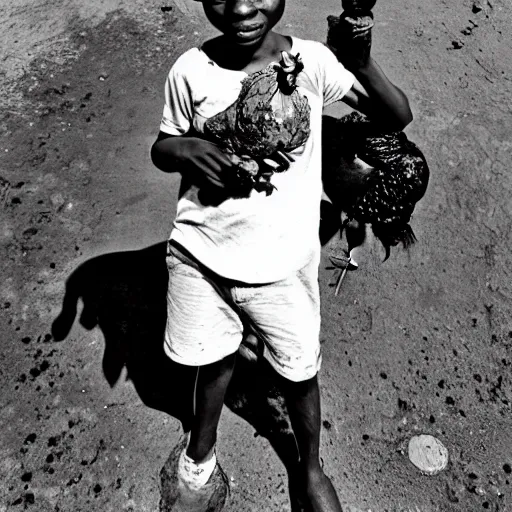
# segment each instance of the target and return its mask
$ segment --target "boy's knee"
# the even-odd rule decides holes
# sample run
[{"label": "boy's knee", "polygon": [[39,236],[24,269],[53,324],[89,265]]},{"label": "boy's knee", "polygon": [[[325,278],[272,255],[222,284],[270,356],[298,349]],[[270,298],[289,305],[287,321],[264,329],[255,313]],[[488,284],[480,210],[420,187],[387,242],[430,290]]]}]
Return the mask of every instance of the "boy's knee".
[{"label": "boy's knee", "polygon": [[267,361],[277,374],[283,379],[293,384],[305,383],[315,379],[321,366],[321,356],[315,353],[294,364],[289,363],[285,364],[281,361],[276,360],[272,357],[266,356]]}]

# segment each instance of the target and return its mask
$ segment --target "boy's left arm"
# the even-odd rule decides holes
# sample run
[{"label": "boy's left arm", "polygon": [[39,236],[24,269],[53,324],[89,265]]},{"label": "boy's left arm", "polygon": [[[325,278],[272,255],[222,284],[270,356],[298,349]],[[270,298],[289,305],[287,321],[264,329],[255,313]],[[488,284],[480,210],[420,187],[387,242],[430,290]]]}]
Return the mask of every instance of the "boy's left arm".
[{"label": "boy's left arm", "polygon": [[341,101],[364,114],[386,130],[401,131],[412,121],[413,117],[406,95],[390,81],[378,64],[370,57],[363,67],[356,69],[350,69],[357,79],[354,84]]}]

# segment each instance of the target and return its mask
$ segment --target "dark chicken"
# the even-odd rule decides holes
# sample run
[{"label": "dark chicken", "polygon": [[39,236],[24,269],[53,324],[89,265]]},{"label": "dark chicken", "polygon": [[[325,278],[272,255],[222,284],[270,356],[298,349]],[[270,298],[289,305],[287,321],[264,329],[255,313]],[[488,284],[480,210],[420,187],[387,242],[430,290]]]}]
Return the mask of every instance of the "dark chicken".
[{"label": "dark chicken", "polygon": [[[324,154],[323,171],[324,189],[338,211],[344,211],[348,217],[345,222],[349,249],[360,244],[364,239],[348,241],[350,231],[355,236],[357,225],[371,224],[374,234],[380,239],[386,251],[385,260],[389,257],[390,247],[402,243],[405,249],[416,240],[409,223],[415,205],[425,193],[429,176],[428,165],[422,153],[415,144],[409,141],[403,132],[386,132],[360,114],[354,113],[340,119],[324,118],[323,135],[323,148]],[[340,62],[350,69],[357,69],[367,64],[371,49],[371,30],[373,26],[373,15],[371,11],[377,0],[342,0],[343,13],[339,16],[328,16],[327,43]]]},{"label": "dark chicken", "polygon": [[310,133],[309,121],[310,107],[306,97],[300,94],[296,89],[296,76],[304,69],[299,55],[295,56],[283,51],[281,63],[273,63],[261,71],[251,74],[243,80],[240,94],[236,101],[229,107],[206,121],[204,128],[204,136],[219,145],[228,155],[237,168],[229,184],[233,197],[247,197],[253,189],[271,194],[274,188],[270,181],[272,173],[286,171],[292,158],[287,154],[305,143]]},{"label": "dark chicken", "polygon": [[[346,224],[353,220],[363,224],[371,224],[374,234],[382,243],[386,251],[386,259],[390,256],[390,247],[402,243],[405,249],[416,240],[415,236],[409,223],[416,204],[424,195],[428,184],[429,169],[422,151],[402,132],[384,133],[373,126],[367,118],[355,112],[339,119],[324,116],[323,125],[323,181],[325,194],[331,199],[337,213],[345,212],[347,216]],[[371,167],[357,164],[361,160]]]}]

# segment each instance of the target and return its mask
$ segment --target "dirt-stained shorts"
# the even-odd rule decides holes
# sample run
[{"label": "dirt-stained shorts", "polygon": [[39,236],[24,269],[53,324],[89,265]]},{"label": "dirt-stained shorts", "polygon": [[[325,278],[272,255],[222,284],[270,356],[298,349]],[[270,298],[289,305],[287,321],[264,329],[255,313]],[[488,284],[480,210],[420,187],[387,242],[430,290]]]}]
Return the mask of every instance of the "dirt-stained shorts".
[{"label": "dirt-stained shorts", "polygon": [[319,258],[315,257],[303,268],[287,279],[270,284],[248,285],[228,280],[199,267],[181,252],[170,247],[167,258],[169,281],[167,300],[168,317],[165,336],[165,352],[173,360],[184,365],[199,366],[215,362],[237,351],[245,334],[255,334],[264,344],[263,355],[279,374],[291,381],[302,381],[314,377],[320,368],[321,360],[319,337],[320,331],[320,307],[318,277]]}]

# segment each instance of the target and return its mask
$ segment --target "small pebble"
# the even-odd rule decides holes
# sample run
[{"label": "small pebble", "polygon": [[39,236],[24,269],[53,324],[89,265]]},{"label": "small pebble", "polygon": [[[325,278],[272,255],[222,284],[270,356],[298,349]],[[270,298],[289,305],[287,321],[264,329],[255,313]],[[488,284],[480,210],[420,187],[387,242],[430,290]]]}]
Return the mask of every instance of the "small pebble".
[{"label": "small pebble", "polygon": [[472,8],[472,12],[475,14],[479,13],[483,9],[482,5],[480,1],[475,1],[473,4]]},{"label": "small pebble", "polygon": [[411,462],[418,468],[425,473],[432,475],[436,474],[445,469],[448,463],[448,451],[444,445],[436,438],[430,435],[422,434],[411,438],[408,448],[408,455]]},{"label": "small pebble", "polygon": [[56,192],[50,196],[50,201],[54,207],[58,210],[60,210],[63,206],[65,204],[65,200],[63,196],[60,192]]},{"label": "small pebble", "polygon": [[32,478],[32,472],[27,472],[22,475],[21,480],[24,482],[30,482]]},{"label": "small pebble", "polygon": [[25,445],[34,443],[37,437],[35,433],[30,433],[26,438],[24,442]]}]

